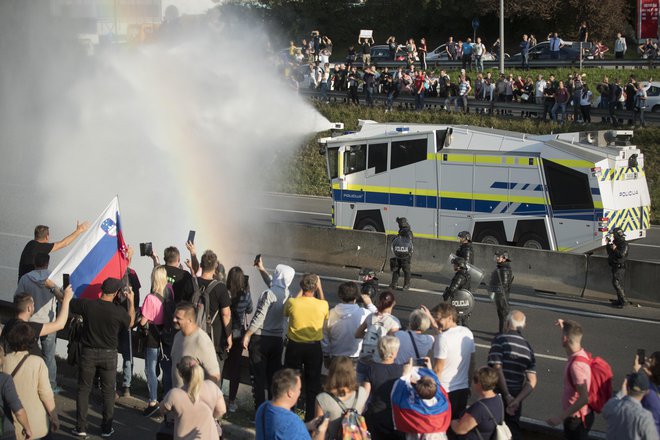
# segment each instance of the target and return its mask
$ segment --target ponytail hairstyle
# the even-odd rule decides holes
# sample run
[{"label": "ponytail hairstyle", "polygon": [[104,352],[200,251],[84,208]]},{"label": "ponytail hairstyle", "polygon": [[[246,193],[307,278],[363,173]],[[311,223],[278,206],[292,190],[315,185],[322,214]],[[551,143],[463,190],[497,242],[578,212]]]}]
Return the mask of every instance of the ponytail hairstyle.
[{"label": "ponytail hairstyle", "polygon": [[188,388],[188,395],[192,402],[195,403],[199,397],[202,384],[204,380],[204,371],[197,358],[185,355],[177,365],[177,370],[183,379],[184,383]]},{"label": "ponytail hairstyle", "polygon": [[160,265],[153,269],[151,277],[152,291],[157,294],[164,298],[165,296],[165,290],[168,282],[167,278],[167,274],[166,270],[164,266]]}]

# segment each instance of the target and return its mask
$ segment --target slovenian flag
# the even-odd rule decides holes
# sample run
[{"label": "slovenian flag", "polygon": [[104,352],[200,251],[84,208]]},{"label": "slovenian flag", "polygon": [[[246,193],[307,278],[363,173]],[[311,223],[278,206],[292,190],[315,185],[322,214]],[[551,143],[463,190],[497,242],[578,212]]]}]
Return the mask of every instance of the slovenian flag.
[{"label": "slovenian flag", "polygon": [[127,249],[122,234],[118,199],[116,196],[103,212],[78,241],[68,254],[52,272],[49,278],[58,285],[62,282],[62,274],[70,274],[70,281],[76,297],[97,299],[100,295],[102,282],[109,277],[121,279],[125,274],[128,266]]},{"label": "slovenian flag", "polygon": [[434,398],[430,401],[423,401],[418,395],[410,382],[410,376],[401,378],[396,381],[392,390],[391,397],[394,426],[397,431],[408,433],[435,433],[446,432],[451,422],[451,408],[447,393],[442,387],[438,378],[432,370],[419,367],[413,373],[419,377],[428,376],[434,379],[437,388]]}]

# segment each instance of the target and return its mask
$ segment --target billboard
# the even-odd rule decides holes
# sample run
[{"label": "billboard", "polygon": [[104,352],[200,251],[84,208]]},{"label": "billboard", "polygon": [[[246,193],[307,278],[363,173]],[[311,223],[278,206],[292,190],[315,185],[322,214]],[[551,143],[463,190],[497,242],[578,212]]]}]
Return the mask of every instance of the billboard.
[{"label": "billboard", "polygon": [[649,38],[654,39],[658,37],[658,13],[660,0],[637,0],[637,34],[638,40]]}]

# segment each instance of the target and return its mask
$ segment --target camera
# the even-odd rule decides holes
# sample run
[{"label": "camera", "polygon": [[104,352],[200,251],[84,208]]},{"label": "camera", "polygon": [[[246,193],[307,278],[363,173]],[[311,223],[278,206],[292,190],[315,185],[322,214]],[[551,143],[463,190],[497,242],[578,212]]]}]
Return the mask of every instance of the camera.
[{"label": "camera", "polygon": [[140,249],[140,256],[149,256],[149,257],[153,256],[153,253],[152,242],[148,242],[144,243],[140,243],[139,245]]},{"label": "camera", "polygon": [[426,358],[417,358],[416,360],[415,358],[414,364],[415,366],[424,367],[426,366]]}]

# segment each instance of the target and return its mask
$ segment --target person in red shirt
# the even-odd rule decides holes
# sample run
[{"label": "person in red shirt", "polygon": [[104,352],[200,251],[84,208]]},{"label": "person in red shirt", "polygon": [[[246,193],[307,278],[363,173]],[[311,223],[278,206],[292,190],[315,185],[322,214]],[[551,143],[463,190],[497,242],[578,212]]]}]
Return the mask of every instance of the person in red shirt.
[{"label": "person in red shirt", "polygon": [[583,330],[580,324],[574,321],[559,319],[554,324],[560,327],[562,336],[562,344],[568,357],[564,375],[562,401],[562,412],[548,419],[547,423],[552,426],[560,425],[563,421],[564,429],[564,435],[567,440],[586,440],[594,421],[594,415],[588,405],[589,389],[591,382],[591,369],[588,363],[574,361],[574,357],[590,357],[581,345]]},{"label": "person in red shirt", "polygon": [[425,86],[426,78],[424,70],[418,70],[415,75],[414,85],[415,101],[415,108],[418,112],[424,108]]}]

